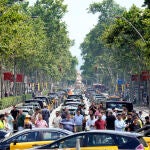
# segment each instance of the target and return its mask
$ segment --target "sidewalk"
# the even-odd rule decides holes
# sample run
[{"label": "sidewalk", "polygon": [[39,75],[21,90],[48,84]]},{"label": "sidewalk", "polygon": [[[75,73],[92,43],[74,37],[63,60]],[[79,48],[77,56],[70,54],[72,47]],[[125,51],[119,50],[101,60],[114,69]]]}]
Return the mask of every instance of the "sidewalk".
[{"label": "sidewalk", "polygon": [[[4,114],[6,112],[10,112],[12,110],[13,106],[0,110],[0,114]],[[21,103],[19,104],[15,105],[18,106],[22,105],[22,103]]]}]

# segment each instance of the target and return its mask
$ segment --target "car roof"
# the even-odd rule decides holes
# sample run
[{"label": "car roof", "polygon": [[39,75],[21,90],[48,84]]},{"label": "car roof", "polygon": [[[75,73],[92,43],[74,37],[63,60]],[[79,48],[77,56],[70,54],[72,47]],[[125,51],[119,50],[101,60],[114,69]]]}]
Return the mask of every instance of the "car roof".
[{"label": "car roof", "polygon": [[133,133],[129,132],[121,132],[123,131],[119,132],[121,131],[109,130],[89,130],[91,131],[87,131],[85,132],[92,133],[108,133],[113,134],[117,135],[115,134],[119,135],[123,135],[133,137],[143,136],[142,135],[138,133],[135,133],[131,132]]},{"label": "car roof", "polygon": [[111,100],[109,101],[109,100],[105,102],[107,103],[123,103],[132,104],[132,102],[126,101],[115,101]]},{"label": "car roof", "polygon": [[69,134],[73,134],[73,132],[63,129],[57,128],[33,128],[31,129],[25,129],[21,131],[19,131],[15,133],[11,136],[7,138],[4,139],[4,141],[8,139],[14,137],[12,136],[16,137],[15,136],[28,132],[29,131],[33,132],[31,131],[50,131],[48,130],[52,131],[56,131],[65,133],[71,135]]}]

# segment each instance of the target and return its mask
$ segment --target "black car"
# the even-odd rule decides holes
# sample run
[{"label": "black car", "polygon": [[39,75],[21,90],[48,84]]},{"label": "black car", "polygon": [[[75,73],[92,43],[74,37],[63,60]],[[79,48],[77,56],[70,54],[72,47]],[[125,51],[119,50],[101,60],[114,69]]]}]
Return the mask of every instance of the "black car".
[{"label": "black car", "polygon": [[10,133],[5,130],[0,130],[0,139],[4,139],[6,137],[10,135]]},{"label": "black car", "polygon": [[[85,132],[80,132],[73,135],[70,135],[66,137],[60,139],[50,144],[45,145],[37,147],[34,148],[37,149],[75,149],[77,142],[79,143],[81,150],[84,149],[93,150],[97,150],[101,148],[111,149],[112,150],[112,148],[117,149],[125,150],[134,149],[134,150],[139,149],[144,149],[144,148],[148,149],[148,145],[147,144],[143,138],[141,134],[125,132],[114,131],[110,130],[93,130]],[[78,141],[79,138],[79,142]]]}]

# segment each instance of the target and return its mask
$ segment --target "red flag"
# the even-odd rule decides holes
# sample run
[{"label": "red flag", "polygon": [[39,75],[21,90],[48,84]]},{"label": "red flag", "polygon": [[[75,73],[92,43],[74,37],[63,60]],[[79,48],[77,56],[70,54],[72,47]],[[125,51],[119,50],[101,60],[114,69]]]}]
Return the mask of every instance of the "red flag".
[{"label": "red flag", "polygon": [[150,72],[148,71],[142,71],[141,76],[141,80],[144,81],[148,81],[146,80],[150,79]]},{"label": "red flag", "polygon": [[4,80],[11,80],[12,79],[12,75],[14,75],[10,72],[5,72],[3,73],[4,77]]},{"label": "red flag", "polygon": [[23,74],[17,74],[16,77],[16,82],[23,82]]}]

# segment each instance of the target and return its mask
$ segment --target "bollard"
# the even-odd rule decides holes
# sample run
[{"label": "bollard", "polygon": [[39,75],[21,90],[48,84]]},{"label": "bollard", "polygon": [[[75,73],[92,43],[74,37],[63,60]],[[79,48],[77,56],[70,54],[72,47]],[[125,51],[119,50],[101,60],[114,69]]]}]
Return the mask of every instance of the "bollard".
[{"label": "bollard", "polygon": [[76,150],[80,150],[80,139],[78,137],[76,140]]}]

